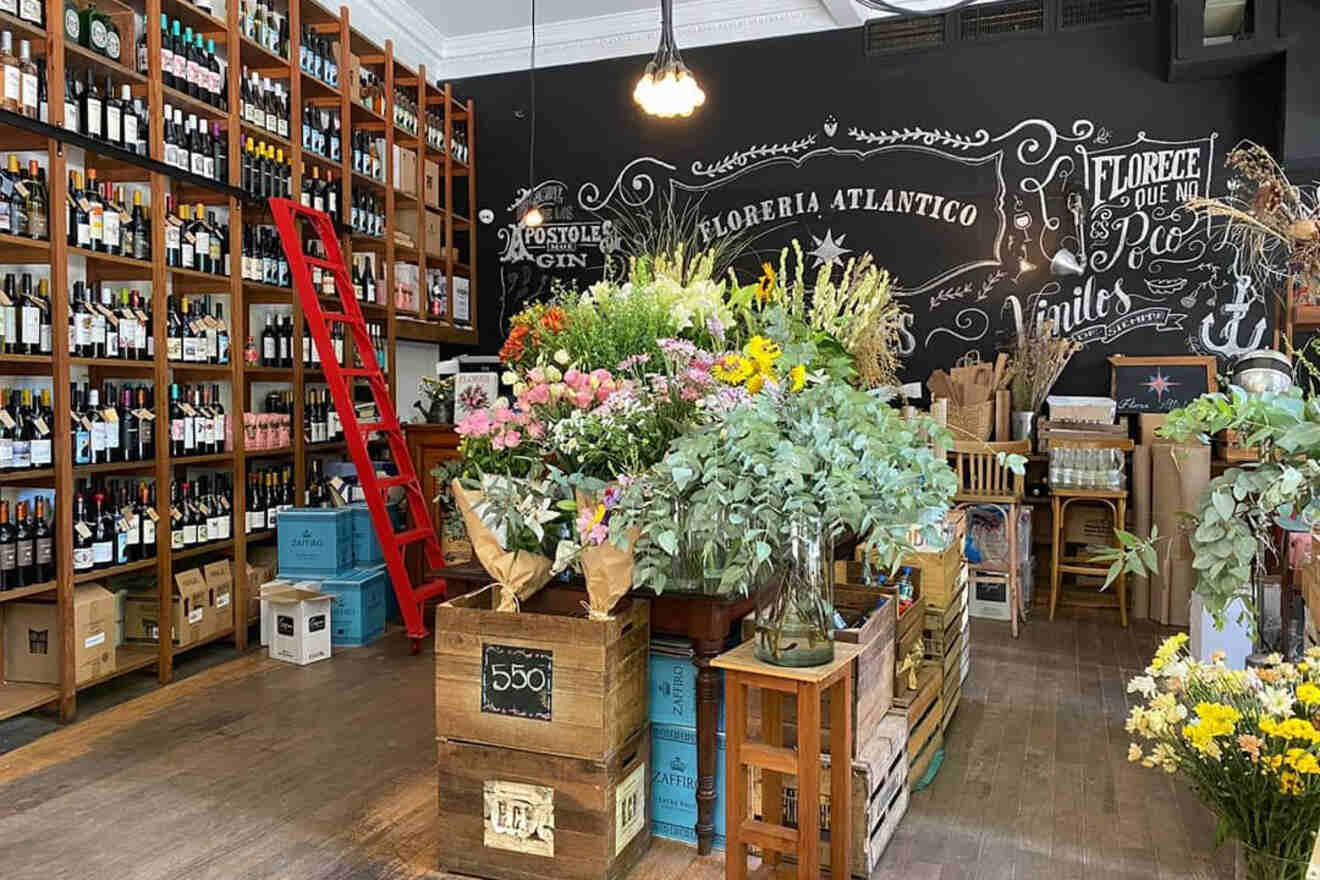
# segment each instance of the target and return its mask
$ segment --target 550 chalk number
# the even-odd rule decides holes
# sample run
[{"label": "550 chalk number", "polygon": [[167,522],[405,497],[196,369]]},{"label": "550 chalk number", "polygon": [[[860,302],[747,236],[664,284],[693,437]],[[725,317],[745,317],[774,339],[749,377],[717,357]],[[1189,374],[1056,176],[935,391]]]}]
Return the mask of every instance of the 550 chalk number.
[{"label": "550 chalk number", "polygon": [[553,652],[487,643],[482,648],[481,711],[537,720],[552,720]]}]

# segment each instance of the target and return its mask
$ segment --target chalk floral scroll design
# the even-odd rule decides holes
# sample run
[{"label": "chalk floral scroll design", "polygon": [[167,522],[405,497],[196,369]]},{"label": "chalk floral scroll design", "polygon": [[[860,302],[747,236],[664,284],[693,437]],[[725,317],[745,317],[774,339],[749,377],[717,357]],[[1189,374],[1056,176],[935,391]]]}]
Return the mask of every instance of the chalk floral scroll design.
[{"label": "chalk floral scroll design", "polygon": [[963,134],[941,129],[917,127],[909,127],[872,132],[856,126],[848,128],[848,135],[858,142],[871,146],[881,146],[920,143],[925,146],[936,146],[957,150],[970,150],[988,145],[992,141],[988,131],[981,129],[970,135]]},{"label": "chalk floral scroll design", "polygon": [[941,334],[947,334],[962,342],[973,343],[983,340],[990,329],[991,320],[985,309],[969,307],[960,310],[954,320],[954,328],[942,326],[934,328],[927,334],[924,344],[928,346]]},{"label": "chalk floral scroll design", "polygon": [[714,163],[709,165],[699,160],[693,161],[690,167],[691,172],[695,177],[714,178],[719,177],[764,159],[798,154],[813,146],[817,139],[815,133],[787,143],[758,145],[731,153]]},{"label": "chalk floral scroll design", "polygon": [[[658,192],[653,174],[664,172],[671,173],[678,169],[674,165],[653,157],[640,157],[631,161],[620,171],[615,180],[602,198],[598,184],[588,181],[579,187],[577,196],[580,207],[591,212],[598,212],[604,208],[617,196],[622,203],[633,208],[641,208]],[[634,170],[646,166],[655,166],[652,172]],[[624,186],[625,179],[628,185]]]}]

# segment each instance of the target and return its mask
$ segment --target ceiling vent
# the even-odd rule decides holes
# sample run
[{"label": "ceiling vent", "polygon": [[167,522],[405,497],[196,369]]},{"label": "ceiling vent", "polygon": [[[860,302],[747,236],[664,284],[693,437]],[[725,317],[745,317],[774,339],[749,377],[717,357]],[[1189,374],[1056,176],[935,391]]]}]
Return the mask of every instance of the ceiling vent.
[{"label": "ceiling vent", "polygon": [[937,48],[945,44],[945,15],[910,17],[891,17],[872,19],[866,23],[864,50],[867,57],[902,51]]},{"label": "ceiling vent", "polygon": [[1023,34],[1043,33],[1045,29],[1045,0],[1017,0],[1017,2],[988,5],[972,5],[960,10],[960,35],[963,40],[981,40]]},{"label": "ceiling vent", "polygon": [[1153,15],[1153,0],[1061,0],[1059,19],[1061,29],[1083,28],[1111,24],[1149,20]]}]

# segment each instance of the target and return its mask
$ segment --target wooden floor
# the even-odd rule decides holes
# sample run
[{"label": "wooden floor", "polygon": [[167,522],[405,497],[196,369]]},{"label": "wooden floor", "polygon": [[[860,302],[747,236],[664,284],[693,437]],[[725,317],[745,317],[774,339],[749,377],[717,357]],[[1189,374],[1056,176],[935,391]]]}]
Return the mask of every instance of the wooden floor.
[{"label": "wooden floor", "polygon": [[[254,653],[100,712],[0,756],[0,877],[15,880],[102,877],[108,880],[180,880],[282,878],[307,880],[397,880],[436,876],[440,844],[435,805],[431,659],[409,656],[406,639],[397,634],[369,648],[339,653],[332,661],[299,668]],[[1126,631],[1101,620],[1032,621],[1014,642],[1003,624],[973,621],[972,670],[946,746],[947,760],[932,787],[914,795],[905,821],[886,853],[877,878],[1104,878],[1231,878],[1231,860],[1210,853],[1211,827],[1200,807],[1163,775],[1126,764],[1124,677],[1143,666],[1160,633],[1147,625]],[[698,859],[688,847],[658,840],[633,880],[715,880],[723,875],[721,857]]]}]

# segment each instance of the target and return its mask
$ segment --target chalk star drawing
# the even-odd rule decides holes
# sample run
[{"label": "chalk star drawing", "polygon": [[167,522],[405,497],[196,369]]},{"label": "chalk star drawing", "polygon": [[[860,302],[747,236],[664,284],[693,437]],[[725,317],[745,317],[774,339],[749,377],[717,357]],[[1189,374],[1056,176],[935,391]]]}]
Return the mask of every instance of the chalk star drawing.
[{"label": "chalk star drawing", "polygon": [[1162,401],[1162,397],[1165,392],[1180,384],[1163,376],[1161,371],[1157,369],[1157,373],[1146,381],[1143,385],[1157,395],[1157,400]]},{"label": "chalk star drawing", "polygon": [[844,254],[851,253],[851,249],[841,247],[848,233],[841,235],[837,241],[832,238],[832,230],[827,230],[824,239],[812,235],[815,248],[806,253],[816,258],[813,268],[817,268],[823,265],[832,265],[839,262]]}]

